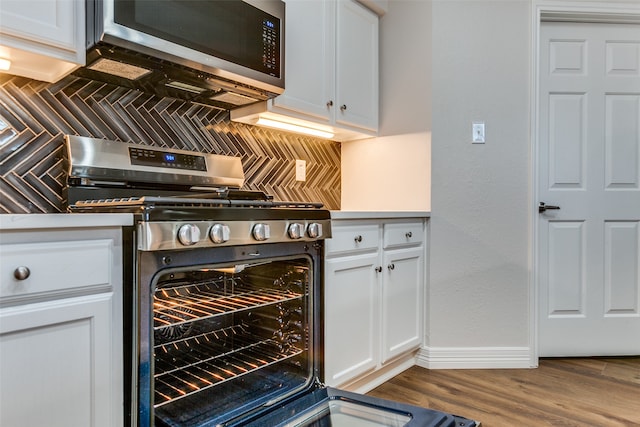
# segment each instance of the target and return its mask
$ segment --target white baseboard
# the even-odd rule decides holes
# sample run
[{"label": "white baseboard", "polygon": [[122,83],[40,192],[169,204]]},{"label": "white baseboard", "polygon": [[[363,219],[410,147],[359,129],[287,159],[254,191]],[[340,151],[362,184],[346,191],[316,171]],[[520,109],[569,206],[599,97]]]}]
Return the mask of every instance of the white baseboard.
[{"label": "white baseboard", "polygon": [[335,386],[337,388],[363,394],[368,392],[406,370],[415,365],[430,369],[502,369],[511,368],[526,369],[536,367],[536,363],[531,363],[529,347],[424,347],[415,352],[407,354],[366,375],[361,377],[354,381]]},{"label": "white baseboard", "polygon": [[537,366],[531,359],[531,353],[529,347],[424,347],[418,352],[416,364],[419,366],[430,369],[492,369],[515,368],[531,368]]},{"label": "white baseboard", "polygon": [[364,394],[370,391],[404,371],[416,365],[415,351],[383,366],[377,370],[354,381],[337,386],[336,388],[357,393]]}]

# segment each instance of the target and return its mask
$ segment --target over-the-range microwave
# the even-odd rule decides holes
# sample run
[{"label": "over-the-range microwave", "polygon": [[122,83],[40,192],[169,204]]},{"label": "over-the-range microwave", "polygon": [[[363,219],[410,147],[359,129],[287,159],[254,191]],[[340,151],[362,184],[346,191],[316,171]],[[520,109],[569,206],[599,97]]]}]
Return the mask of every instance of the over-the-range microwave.
[{"label": "over-the-range microwave", "polygon": [[194,0],[86,0],[87,24],[87,66],[75,73],[94,79],[168,96],[183,98],[206,103],[228,109],[277,96],[284,91],[284,45],[285,3],[280,0],[216,0],[212,1]]}]

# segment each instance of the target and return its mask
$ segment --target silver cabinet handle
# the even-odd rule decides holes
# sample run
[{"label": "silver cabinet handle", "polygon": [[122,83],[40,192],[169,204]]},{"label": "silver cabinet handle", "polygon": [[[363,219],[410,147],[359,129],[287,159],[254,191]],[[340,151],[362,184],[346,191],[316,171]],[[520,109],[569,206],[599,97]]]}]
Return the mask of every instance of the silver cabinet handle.
[{"label": "silver cabinet handle", "polygon": [[18,280],[23,281],[21,280],[26,280],[30,275],[30,271],[28,267],[24,266],[18,266],[14,271],[14,277]]},{"label": "silver cabinet handle", "polygon": [[362,242],[363,239],[361,235],[359,235],[355,237],[354,240],[357,244],[358,243]]},{"label": "silver cabinet handle", "polygon": [[558,210],[561,208],[558,206],[551,205],[547,205],[543,202],[540,202],[539,205],[539,213],[542,213],[546,211],[547,210]]},{"label": "silver cabinet handle", "polygon": [[408,238],[408,239],[412,237],[412,232],[410,231],[405,234],[406,238]]},{"label": "silver cabinet handle", "polygon": [[382,266],[379,266],[375,268],[375,271],[378,273],[382,272]]},{"label": "silver cabinet handle", "polygon": [[347,108],[346,104],[344,104],[340,106],[340,110],[344,112]]},{"label": "silver cabinet handle", "polygon": [[390,264],[386,267],[390,270],[394,270],[395,266],[393,263],[391,264]]},{"label": "silver cabinet handle", "polygon": [[333,106],[333,102],[334,101],[330,100],[326,103],[327,107],[331,107]]}]

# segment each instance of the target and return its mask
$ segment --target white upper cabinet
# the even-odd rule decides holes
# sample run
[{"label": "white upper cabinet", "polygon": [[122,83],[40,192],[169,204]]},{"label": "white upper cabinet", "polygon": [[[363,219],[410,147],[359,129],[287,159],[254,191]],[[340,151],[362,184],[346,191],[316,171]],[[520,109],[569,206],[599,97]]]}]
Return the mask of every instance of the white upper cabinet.
[{"label": "white upper cabinet", "polygon": [[335,1],[319,1],[287,0],[286,4],[285,77],[285,92],[270,102],[273,111],[294,114],[302,118],[310,118],[324,124],[330,124],[332,110],[329,105],[335,94],[335,12]]},{"label": "white upper cabinet", "polygon": [[0,4],[0,59],[8,60],[11,64],[9,69],[3,72],[49,82],[55,82],[80,66],[85,65],[85,2],[78,0],[3,0]]},{"label": "white upper cabinet", "polygon": [[360,128],[375,134],[378,128],[378,17],[358,3],[347,1],[337,1],[336,52],[335,100],[332,110],[335,123],[346,128]]},{"label": "white upper cabinet", "polygon": [[335,135],[329,139],[344,141],[377,136],[378,126],[378,15],[354,0],[286,0],[285,67],[285,90],[283,94],[257,107],[253,105],[231,111],[231,119],[254,125],[260,117],[326,131]]}]

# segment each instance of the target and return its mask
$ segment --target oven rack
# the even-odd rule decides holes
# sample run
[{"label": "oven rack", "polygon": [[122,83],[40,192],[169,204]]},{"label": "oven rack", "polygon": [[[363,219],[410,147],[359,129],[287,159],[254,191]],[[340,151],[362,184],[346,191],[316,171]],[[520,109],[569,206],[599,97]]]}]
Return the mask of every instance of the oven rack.
[{"label": "oven rack", "polygon": [[[294,346],[282,348],[273,340],[253,335],[242,325],[235,326],[162,345],[155,347],[155,399],[154,407],[159,407],[215,386],[301,354],[303,350]],[[226,341],[235,345],[222,345],[220,341]]]},{"label": "oven rack", "polygon": [[234,285],[231,291],[227,287],[221,286],[219,282],[209,282],[196,284],[186,287],[161,288],[154,294],[154,330],[158,330],[200,320],[298,299],[302,297],[302,293],[292,291],[291,289],[267,288],[242,284],[240,280],[234,279]]}]

